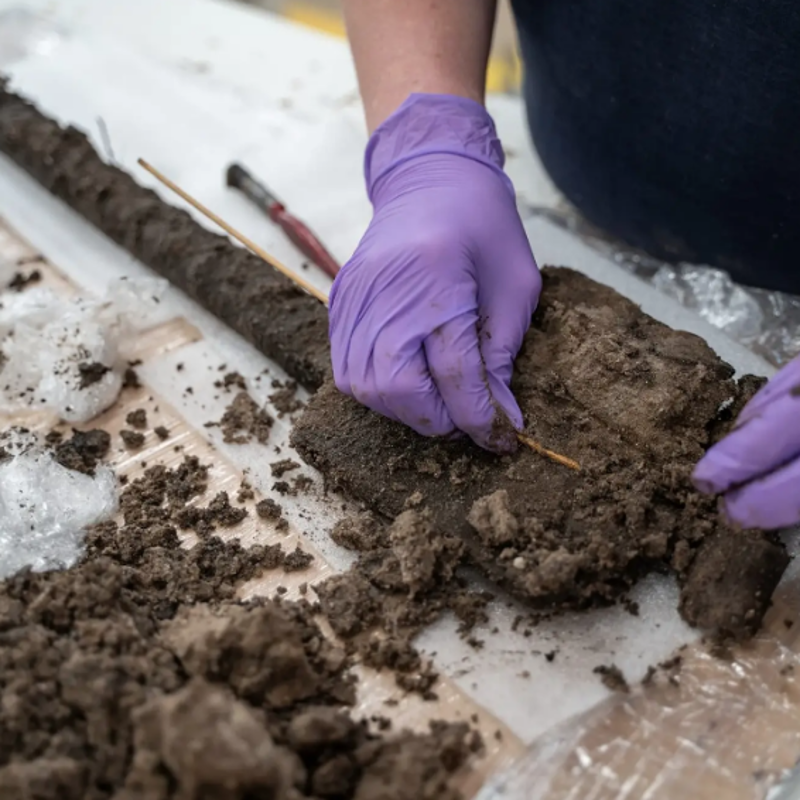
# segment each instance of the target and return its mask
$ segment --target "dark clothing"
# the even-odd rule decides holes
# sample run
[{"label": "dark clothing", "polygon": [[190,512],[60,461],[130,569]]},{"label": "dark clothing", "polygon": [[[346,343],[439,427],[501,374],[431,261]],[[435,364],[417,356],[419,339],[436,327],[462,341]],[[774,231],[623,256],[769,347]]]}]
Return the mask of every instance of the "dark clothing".
[{"label": "dark clothing", "polygon": [[591,222],[660,258],[712,264],[727,270],[741,283],[800,293],[800,2],[796,0],[514,0],[526,70],[526,98],[532,138],[546,168],[563,193]]}]

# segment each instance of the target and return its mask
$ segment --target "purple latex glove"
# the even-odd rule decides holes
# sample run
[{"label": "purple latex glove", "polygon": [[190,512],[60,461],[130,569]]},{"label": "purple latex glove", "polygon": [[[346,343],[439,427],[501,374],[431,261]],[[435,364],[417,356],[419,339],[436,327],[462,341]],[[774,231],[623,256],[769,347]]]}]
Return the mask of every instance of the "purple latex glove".
[{"label": "purple latex glove", "polygon": [[800,359],[795,359],[778,372],[774,378],[756,394],[743,410],[734,430],[708,452],[695,469],[694,482],[699,490],[708,494],[723,494],[723,508],[729,520],[745,528],[777,529],[800,523]]},{"label": "purple latex glove", "polygon": [[528,328],[541,291],[541,279],[517,210],[512,184],[502,170],[504,155],[492,121],[485,109],[473,101],[449,95],[412,95],[372,136],[366,154],[366,180],[375,215],[356,252],[337,277],[330,296],[330,335],[334,376],[337,388],[370,408],[427,436],[442,436],[460,429],[488,450],[513,451],[517,442],[507,425],[493,427],[496,414],[503,414],[520,430],[523,418],[509,387],[514,360]]}]

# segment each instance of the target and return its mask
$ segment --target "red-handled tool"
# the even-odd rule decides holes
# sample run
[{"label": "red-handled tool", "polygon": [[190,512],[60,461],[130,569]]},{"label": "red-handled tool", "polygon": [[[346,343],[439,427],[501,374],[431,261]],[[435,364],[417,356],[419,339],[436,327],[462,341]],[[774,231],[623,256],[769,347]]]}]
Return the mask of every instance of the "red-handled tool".
[{"label": "red-handled tool", "polygon": [[227,171],[227,185],[239,190],[269,217],[274,222],[280,226],[288,237],[302,253],[333,279],[338,273],[341,267],[318,238],[306,225],[287,211],[284,205],[270,191],[238,164],[232,164]]}]

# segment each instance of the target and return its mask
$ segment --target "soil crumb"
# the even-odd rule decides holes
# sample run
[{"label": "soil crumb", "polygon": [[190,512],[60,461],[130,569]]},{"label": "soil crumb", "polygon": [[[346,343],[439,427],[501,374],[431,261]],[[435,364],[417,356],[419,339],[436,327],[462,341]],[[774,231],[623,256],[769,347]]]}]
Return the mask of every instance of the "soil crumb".
[{"label": "soil crumb", "polygon": [[258,516],[263,519],[273,521],[279,519],[282,515],[282,510],[281,506],[271,499],[267,498],[262,500],[257,503],[255,508]]},{"label": "soil crumb", "polygon": [[244,378],[239,372],[228,372],[222,379],[214,382],[214,386],[228,392],[232,391],[232,389],[238,389],[246,392],[247,386]]},{"label": "soil crumb", "polygon": [[283,561],[283,567],[286,572],[297,572],[306,570],[314,560],[313,556],[297,547],[294,551],[286,555]]},{"label": "soil crumb", "polygon": [[20,271],[15,272],[11,279],[8,283],[6,287],[9,291],[22,292],[30,285],[38,283],[42,280],[42,274],[37,268],[27,273]]},{"label": "soil crumb", "polygon": [[163,441],[167,440],[170,436],[169,430],[164,426],[158,426],[153,429],[154,434],[158,437],[159,440]]},{"label": "soil crumb", "polygon": [[272,417],[254,401],[245,390],[237,394],[225,411],[219,423],[209,423],[209,426],[219,426],[223,433],[223,439],[224,443],[245,444],[253,440],[261,444],[268,442],[273,421]]},{"label": "soil crumb", "polygon": [[141,387],[141,383],[138,374],[134,368],[128,365],[123,374],[122,389],[136,389]]},{"label": "soil crumb", "polygon": [[281,419],[298,411],[304,407],[302,402],[296,397],[297,387],[297,383],[293,381],[289,381],[269,396],[269,400],[276,411],[279,419]]},{"label": "soil crumb", "polygon": [[389,526],[370,516],[362,515],[337,523],[334,538],[360,553],[358,560],[348,572],[328,579],[314,586],[323,612],[338,635],[347,643],[349,652],[355,653],[370,666],[395,670],[397,682],[404,690],[417,692],[427,698],[436,697],[432,690],[438,677],[431,664],[423,659],[412,643],[414,637],[447,610],[454,612],[460,621],[462,633],[466,636],[474,625],[486,620],[485,608],[489,598],[466,589],[455,575],[465,548],[458,538],[443,534],[436,529],[427,510],[412,509],[403,513]]},{"label": "soil crumb", "polygon": [[84,362],[77,365],[79,376],[79,389],[85,389],[99,382],[107,373],[111,371],[111,368],[99,362],[91,362],[93,363]]},{"label": "soil crumb", "polygon": [[135,450],[139,449],[144,445],[145,439],[145,434],[128,429],[122,429],[120,432],[120,436],[126,448],[130,450]]},{"label": "soil crumb", "polygon": [[296,461],[286,458],[288,459],[283,459],[270,465],[271,473],[274,477],[280,478],[287,473],[294,470],[299,469],[300,465]]},{"label": "soil crumb", "polygon": [[700,496],[691,485],[691,471],[707,449],[729,430],[737,412],[765,381],[749,376],[735,382],[733,372],[699,337],[663,326],[616,292],[568,269],[544,268],[542,298],[515,365],[512,388],[522,410],[526,428],[546,446],[581,463],[578,473],[524,448],[501,458],[480,450],[469,442],[426,439],[341,395],[329,381],[312,399],[293,430],[292,443],[305,460],[322,472],[329,487],[344,491],[374,512],[392,521],[410,507],[426,506],[435,529],[454,535],[464,543],[469,560],[492,579],[534,607],[547,613],[619,602],[645,573],[666,568],[676,571],[682,590],[681,611],[685,619],[697,627],[745,638],[758,629],[788,558],[776,535],[730,529],[718,515],[716,499]]},{"label": "soil crumb", "polygon": [[201,536],[206,536],[213,532],[217,526],[229,528],[238,524],[249,515],[246,508],[232,506],[227,492],[223,491],[217,494],[206,507],[200,507],[196,505],[188,505],[173,516],[176,524],[182,529],[191,529]]},{"label": "soil crumb", "polygon": [[319,631],[310,604],[260,599],[243,604],[233,600],[237,585],[274,566],[273,550],[205,536],[191,549],[183,549],[170,518],[206,490],[208,468],[192,457],[173,470],[154,465],[121,492],[122,521],[100,524],[87,533],[87,558],[68,572],[22,573],[0,583],[0,796],[25,800],[181,800],[194,799],[349,800],[459,800],[448,779],[480,746],[465,724],[433,724],[427,734],[385,733],[354,717],[355,685],[346,654]]},{"label": "soil crumb", "polygon": [[71,438],[65,442],[54,437],[50,440],[55,443],[54,458],[64,467],[93,476],[98,463],[109,453],[111,442],[111,437],[107,432],[99,429],[85,431],[73,430]]},{"label": "soil crumb", "polygon": [[610,690],[615,692],[626,693],[630,691],[628,683],[623,673],[617,666],[613,665],[607,666],[603,665],[595,668],[593,672],[600,676],[602,683]]},{"label": "soil crumb", "polygon": [[126,417],[126,423],[136,430],[144,430],[147,426],[147,418],[146,409],[140,408],[129,413]]}]

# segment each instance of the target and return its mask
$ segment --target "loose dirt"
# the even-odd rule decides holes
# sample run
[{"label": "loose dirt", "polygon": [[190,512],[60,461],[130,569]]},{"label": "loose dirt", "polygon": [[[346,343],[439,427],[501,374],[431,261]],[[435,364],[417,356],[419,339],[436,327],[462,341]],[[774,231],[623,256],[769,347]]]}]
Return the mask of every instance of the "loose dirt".
[{"label": "loose dirt", "polygon": [[647,572],[672,568],[682,584],[681,612],[692,625],[744,637],[758,628],[789,557],[776,539],[760,532],[730,530],[720,521],[715,500],[697,495],[690,482],[692,468],[708,447],[730,429],[735,414],[764,381],[750,377],[734,382],[732,368],[719,359],[700,338],[656,322],[618,293],[568,269],[545,269],[542,300],[515,366],[513,389],[523,411],[527,432],[542,444],[581,463],[578,473],[522,447],[511,457],[497,458],[464,441],[428,440],[363,408],[328,384],[313,398],[295,427],[293,443],[304,458],[323,472],[330,486],[340,488],[385,518],[396,519],[411,503],[428,508],[434,529],[456,535],[465,545],[471,560],[494,580],[535,606],[547,609],[577,608],[617,601]]},{"label": "loose dirt", "polygon": [[[282,800],[441,800],[458,800],[449,778],[480,745],[465,725],[433,725],[429,734],[385,733],[382,726],[354,719],[355,684],[345,652],[321,635],[309,604],[265,600],[235,602],[236,585],[283,563],[279,548],[257,546],[247,550],[206,533],[192,549],[182,549],[173,521],[207,490],[209,469],[192,456],[175,469],[153,466],[121,492],[122,522],[100,524],[87,535],[87,555],[80,565],[68,571],[36,574],[25,571],[0,584],[0,796],[12,800]],[[67,442],[73,452],[95,456],[108,435],[94,432]],[[228,505],[218,497],[208,505]]]},{"label": "loose dirt", "polygon": [[341,520],[331,535],[337,543],[360,554],[355,564],[347,573],[332,577],[314,587],[323,611],[335,632],[347,643],[348,649],[371,667],[394,669],[398,685],[432,700],[435,696],[433,689],[438,676],[431,663],[423,659],[412,644],[414,637],[446,611],[453,611],[461,622],[461,633],[466,634],[476,623],[486,621],[485,607],[489,598],[468,589],[455,573],[465,554],[462,541],[435,528],[430,515],[425,509],[404,511],[390,526],[368,513]]}]

